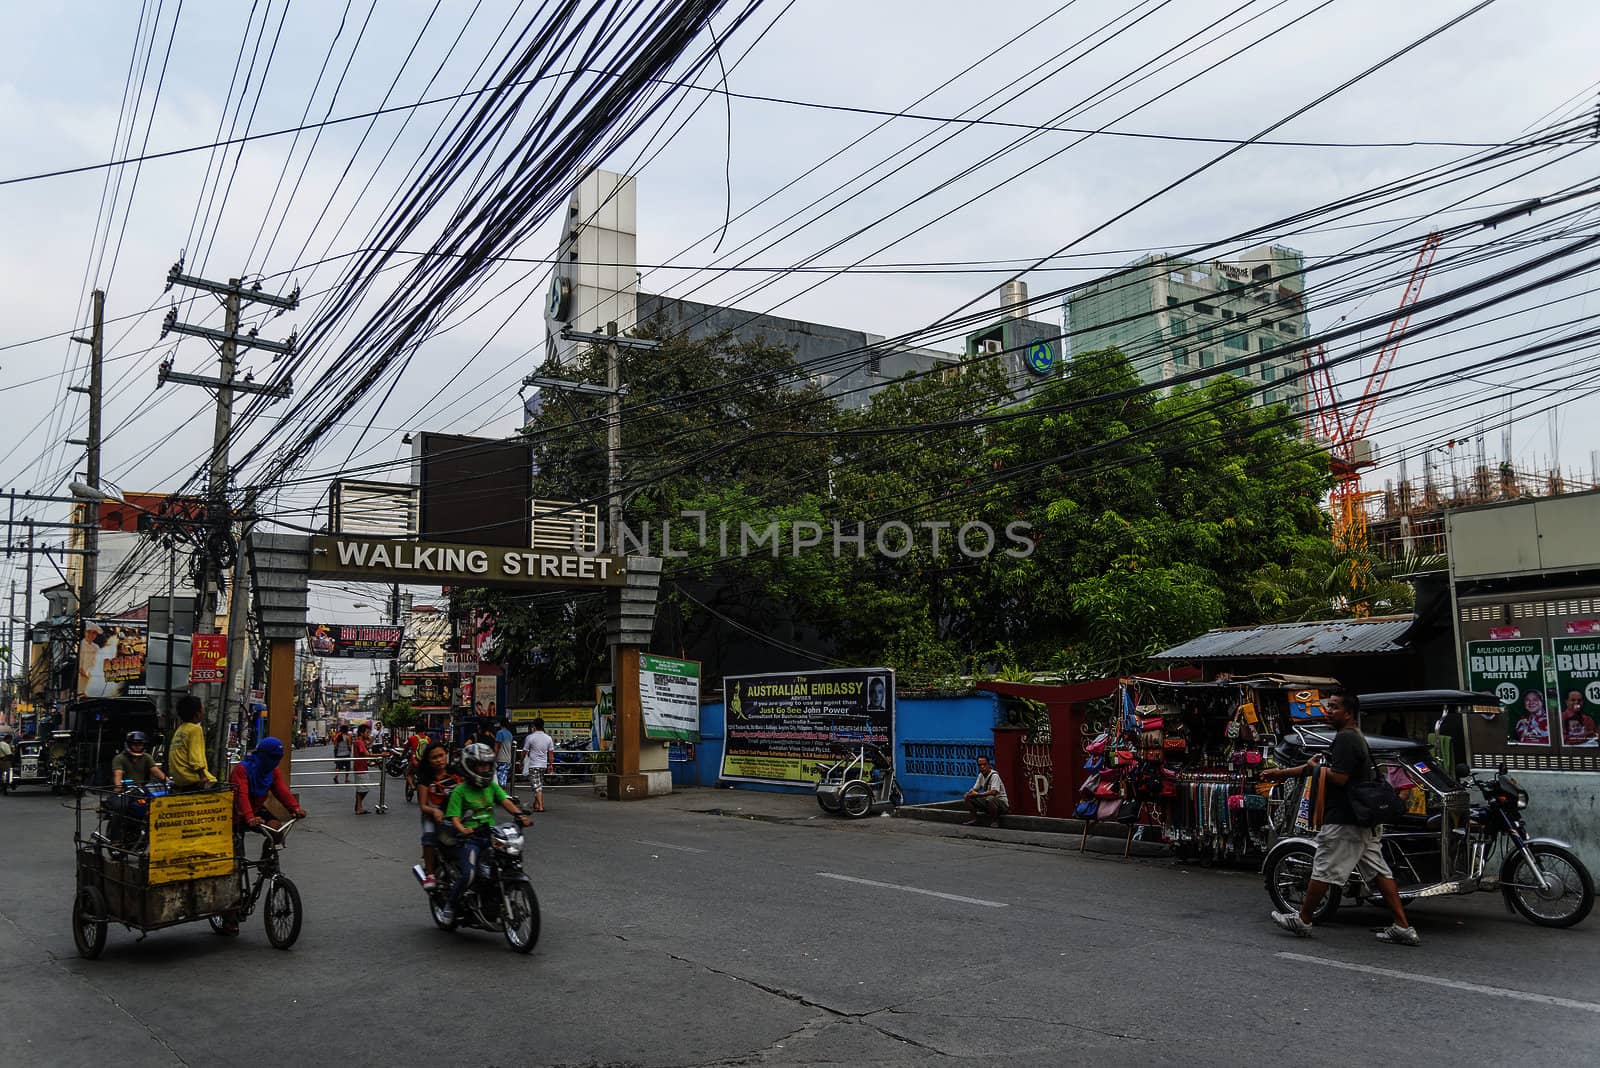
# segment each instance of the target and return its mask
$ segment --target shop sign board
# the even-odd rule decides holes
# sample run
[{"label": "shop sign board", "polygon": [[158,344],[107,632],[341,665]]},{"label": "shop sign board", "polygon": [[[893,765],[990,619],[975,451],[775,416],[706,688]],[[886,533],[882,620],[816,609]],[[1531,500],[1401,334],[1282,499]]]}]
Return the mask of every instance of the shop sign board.
[{"label": "shop sign board", "polygon": [[230,791],[176,794],[152,799],[149,806],[149,853],[148,882],[153,885],[231,874],[233,870],[232,795]]},{"label": "shop sign board", "polygon": [[400,697],[411,700],[413,708],[420,710],[433,709],[449,709],[451,705],[451,677],[443,672],[419,672],[415,673],[399,673],[397,681],[397,692]]},{"label": "shop sign board", "polygon": [[148,647],[147,624],[143,621],[84,619],[83,636],[80,646],[77,693],[85,697],[107,697],[138,696],[147,694],[145,672]]},{"label": "shop sign board", "polygon": [[818,780],[817,763],[838,760],[830,745],[834,741],[867,740],[893,754],[894,734],[895,680],[893,669],[877,667],[725,678],[723,780],[794,784],[814,783]]},{"label": "shop sign board", "polygon": [[641,708],[645,738],[696,742],[699,736],[700,663],[641,653],[639,659]]},{"label": "shop sign board", "polygon": [[1468,689],[1497,695],[1506,724],[1508,745],[1547,745],[1551,742],[1548,710],[1546,704],[1546,670],[1543,638],[1467,641]]},{"label": "shop sign board", "polygon": [[1600,747],[1600,662],[1600,637],[1557,637],[1552,640],[1562,744],[1567,747]]},{"label": "shop sign board", "polygon": [[310,654],[317,657],[391,660],[398,658],[404,640],[404,628],[397,625],[388,625],[308,623],[306,629]]},{"label": "shop sign board", "polygon": [[559,742],[590,738],[593,725],[593,707],[589,705],[578,706],[546,706],[513,708],[510,715],[513,724],[524,730],[531,730],[533,719],[538,718],[544,720],[544,730]]},{"label": "shop sign board", "polygon": [[191,638],[191,660],[189,681],[191,685],[206,683],[221,683],[225,681],[227,662],[227,649],[228,639],[226,634],[194,634]]},{"label": "shop sign board", "polygon": [[337,578],[471,586],[526,586],[605,587],[626,585],[624,558],[609,555],[528,550],[503,546],[446,544],[441,542],[401,541],[340,535],[316,535],[311,538],[310,574],[311,578]]}]

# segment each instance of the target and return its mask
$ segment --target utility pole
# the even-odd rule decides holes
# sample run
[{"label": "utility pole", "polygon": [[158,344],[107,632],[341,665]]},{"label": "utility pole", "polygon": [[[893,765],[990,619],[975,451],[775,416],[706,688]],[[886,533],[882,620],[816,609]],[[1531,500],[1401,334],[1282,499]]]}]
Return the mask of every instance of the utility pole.
[{"label": "utility pole", "polygon": [[[95,289],[91,297],[92,328],[89,338],[73,337],[72,341],[90,346],[90,374],[88,387],[70,386],[69,391],[87,393],[89,406],[87,435],[85,439],[68,439],[69,444],[82,445],[86,451],[86,484],[93,490],[100,490],[103,383],[102,375],[103,357],[104,291]],[[79,619],[92,618],[97,606],[97,556],[99,509],[99,499],[90,499],[85,504],[84,555],[79,595]]]},{"label": "utility pole", "polygon": [[4,708],[8,715],[14,708],[13,667],[14,645],[14,624],[16,616],[16,602],[17,588],[14,580],[10,584],[10,605],[6,620],[6,658],[4,666],[3,693]]},{"label": "utility pole", "polygon": [[[287,378],[279,385],[261,385],[237,376],[239,351],[254,348],[285,357],[295,351],[295,334],[282,343],[258,337],[254,328],[242,336],[239,331],[241,309],[247,304],[260,304],[279,309],[279,314],[298,307],[299,287],[286,298],[265,292],[257,285],[247,289],[239,277],[222,283],[184,274],[182,257],[167,275],[167,290],[176,285],[212,293],[221,301],[225,314],[223,330],[178,322],[176,305],[170,309],[161,332],[162,339],[169,333],[205,338],[217,347],[221,374],[216,378],[174,371],[170,357],[159,367],[158,386],[171,382],[212,388],[217,398],[213,445],[208,466],[207,521],[219,536],[231,529],[232,518],[227,502],[228,450],[234,394],[259,394],[277,400],[289,398],[293,386]],[[226,728],[232,678],[237,668],[233,646],[243,646],[231,632],[224,682],[212,688],[206,703],[219,757],[218,772],[225,772]],[[214,634],[222,561],[208,558],[195,633]],[[243,569],[236,564],[229,627],[242,629],[248,592],[239,580]]]}]

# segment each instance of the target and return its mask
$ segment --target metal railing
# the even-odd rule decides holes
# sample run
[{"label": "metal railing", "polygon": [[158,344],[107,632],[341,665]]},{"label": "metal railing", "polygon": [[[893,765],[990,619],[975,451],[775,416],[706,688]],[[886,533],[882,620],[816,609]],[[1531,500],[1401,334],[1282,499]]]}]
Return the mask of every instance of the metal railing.
[{"label": "metal railing", "polygon": [[[306,789],[323,789],[356,790],[364,787],[369,794],[375,786],[378,796],[373,810],[380,814],[387,813],[386,783],[389,776],[382,770],[388,755],[373,754],[363,758],[345,756],[335,757],[305,757],[290,754],[289,761],[291,790],[296,793]],[[358,758],[368,764],[367,770],[359,773],[352,770]],[[342,777],[350,781],[334,782],[335,777]],[[320,781],[305,781],[309,778],[315,778]]]},{"label": "metal railing", "polygon": [[[543,790],[591,788],[614,767],[614,752],[610,750],[559,750],[555,751],[554,765],[544,772]],[[513,782],[529,783],[520,763],[513,766]]]}]

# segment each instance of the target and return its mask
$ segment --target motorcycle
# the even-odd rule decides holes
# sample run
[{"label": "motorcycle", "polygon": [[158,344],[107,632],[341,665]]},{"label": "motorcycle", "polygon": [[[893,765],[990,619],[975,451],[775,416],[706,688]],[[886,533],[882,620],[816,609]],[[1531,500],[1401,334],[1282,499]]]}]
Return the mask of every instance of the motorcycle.
[{"label": "motorcycle", "polygon": [[540,932],[540,912],[537,898],[523,867],[524,835],[517,825],[497,825],[490,829],[488,847],[480,851],[477,871],[471,885],[462,893],[453,917],[444,918],[451,889],[459,874],[452,860],[445,860],[435,874],[436,884],[428,890],[422,864],[413,865],[413,875],[426,890],[431,915],[436,925],[444,930],[468,927],[502,933],[509,947],[518,953],[529,954],[537,942]]},{"label": "motorcycle", "polygon": [[[1429,792],[1428,815],[1404,816],[1396,825],[1384,827],[1382,847],[1403,901],[1456,894],[1501,891],[1507,910],[1543,927],[1564,928],[1578,924],[1591,912],[1595,896],[1594,878],[1570,845],[1554,839],[1529,837],[1522,813],[1529,803],[1529,795],[1501,764],[1492,777],[1476,778],[1465,764],[1456,770],[1460,783],[1479,791],[1483,804],[1469,805],[1470,795],[1424,759],[1389,765],[1379,759],[1380,772],[1389,767],[1418,772],[1410,777]],[[1282,839],[1269,851],[1263,866],[1268,893],[1278,911],[1297,911],[1302,901],[1316,845],[1304,836]],[[1381,905],[1376,888],[1364,885],[1358,873],[1344,887],[1331,887],[1312,922],[1317,922],[1332,914],[1344,897]]]},{"label": "motorcycle", "polygon": [[815,790],[819,807],[831,814],[842,814],[850,818],[862,818],[871,813],[888,813],[904,802],[903,793],[895,780],[893,762],[878,746],[862,741],[850,747],[838,742],[831,743],[833,750],[841,754],[841,759],[833,763],[818,763],[815,767],[820,777]]}]

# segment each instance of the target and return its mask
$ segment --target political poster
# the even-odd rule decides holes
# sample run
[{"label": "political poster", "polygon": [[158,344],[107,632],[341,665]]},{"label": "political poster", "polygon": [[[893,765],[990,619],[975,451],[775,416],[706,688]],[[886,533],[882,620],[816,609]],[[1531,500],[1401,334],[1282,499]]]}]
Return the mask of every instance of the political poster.
[{"label": "political poster", "polygon": [[103,697],[141,696],[147,692],[145,674],[148,649],[147,624],[143,621],[84,619],[80,648],[77,692],[81,696],[94,698]]},{"label": "political poster", "polygon": [[307,637],[311,655],[328,658],[376,659],[398,659],[403,642],[405,628],[392,625],[338,624],[316,623],[307,625]]},{"label": "political poster", "polygon": [[193,634],[191,641],[191,661],[189,681],[191,685],[206,683],[221,683],[225,681],[227,661],[227,634]]},{"label": "political poster", "polygon": [[869,741],[892,756],[894,740],[895,680],[892,668],[855,668],[799,673],[727,677],[724,681],[724,747],[721,776],[725,780],[797,785],[814,784],[818,778],[817,764],[839,760],[834,742]]},{"label": "political poster", "polygon": [[230,874],[234,864],[232,794],[228,791],[178,794],[152,799],[149,806],[149,857],[148,880],[151,885]]},{"label": "political poster", "polygon": [[1559,705],[1560,733],[1563,747],[1600,747],[1600,672],[1600,637],[1558,637],[1551,640]]},{"label": "political poster", "polygon": [[1551,740],[1550,723],[1546,700],[1544,639],[1532,639],[1468,641],[1467,646],[1469,689],[1496,694],[1506,724],[1508,745],[1548,745]]},{"label": "political poster", "polygon": [[645,738],[696,742],[699,737],[700,663],[641,653],[639,659],[641,708]]}]

